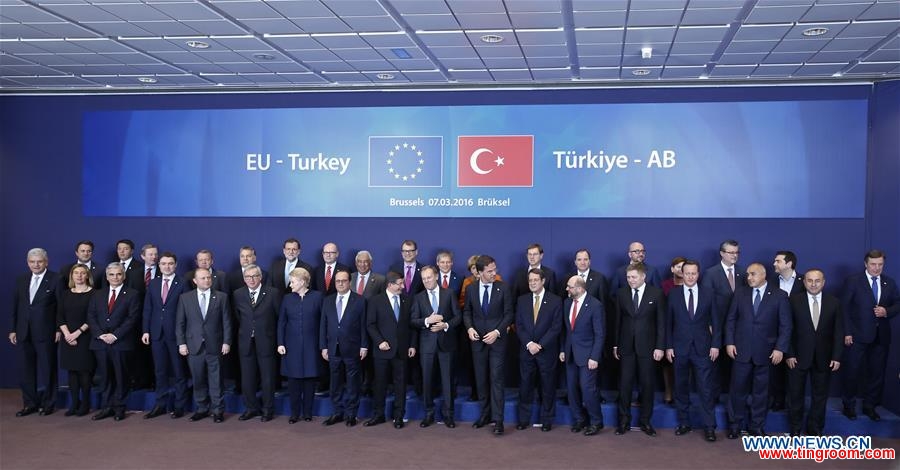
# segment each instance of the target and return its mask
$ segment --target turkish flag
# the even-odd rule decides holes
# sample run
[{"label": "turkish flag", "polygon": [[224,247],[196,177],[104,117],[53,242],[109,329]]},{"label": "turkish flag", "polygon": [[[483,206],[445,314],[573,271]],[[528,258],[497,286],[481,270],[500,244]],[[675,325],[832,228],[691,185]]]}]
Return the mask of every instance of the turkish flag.
[{"label": "turkish flag", "polygon": [[525,136],[458,136],[458,187],[533,187],[533,135]]}]

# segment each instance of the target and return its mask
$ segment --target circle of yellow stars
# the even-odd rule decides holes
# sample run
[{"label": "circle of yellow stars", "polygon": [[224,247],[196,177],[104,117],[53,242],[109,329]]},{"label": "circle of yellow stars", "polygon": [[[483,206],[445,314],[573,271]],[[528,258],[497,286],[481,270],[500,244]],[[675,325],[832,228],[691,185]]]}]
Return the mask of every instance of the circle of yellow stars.
[{"label": "circle of yellow stars", "polygon": [[[422,173],[425,161],[422,157],[422,151],[418,149],[416,145],[405,142],[401,145],[399,144],[394,146],[392,150],[387,153],[389,158],[385,161],[388,166],[388,172],[397,180],[401,180],[405,182],[411,180],[415,180],[417,174]],[[418,159],[416,163],[415,171],[411,172],[408,174],[400,174],[394,167],[394,158],[400,156],[401,150],[406,151],[412,151]]]}]

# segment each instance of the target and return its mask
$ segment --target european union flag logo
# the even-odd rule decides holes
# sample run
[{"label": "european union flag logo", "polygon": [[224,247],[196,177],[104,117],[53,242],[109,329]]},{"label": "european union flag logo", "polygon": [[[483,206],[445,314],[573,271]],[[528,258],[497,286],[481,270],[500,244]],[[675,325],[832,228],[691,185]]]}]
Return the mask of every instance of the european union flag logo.
[{"label": "european union flag logo", "polygon": [[443,136],[369,136],[369,187],[442,187],[443,155]]}]

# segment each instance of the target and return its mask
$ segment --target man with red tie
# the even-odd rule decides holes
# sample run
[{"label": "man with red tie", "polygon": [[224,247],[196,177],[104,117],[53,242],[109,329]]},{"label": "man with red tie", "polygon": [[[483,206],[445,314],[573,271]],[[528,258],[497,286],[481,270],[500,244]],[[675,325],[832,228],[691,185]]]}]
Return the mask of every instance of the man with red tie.
[{"label": "man with red tie", "polygon": [[575,275],[570,277],[566,284],[568,296],[563,305],[563,312],[565,320],[563,331],[563,348],[559,355],[560,362],[565,362],[569,404],[573,419],[573,425],[571,429],[573,433],[583,432],[585,436],[595,435],[604,427],[597,384],[599,367],[605,335],[605,312],[602,302],[586,294],[586,282],[582,277]]}]

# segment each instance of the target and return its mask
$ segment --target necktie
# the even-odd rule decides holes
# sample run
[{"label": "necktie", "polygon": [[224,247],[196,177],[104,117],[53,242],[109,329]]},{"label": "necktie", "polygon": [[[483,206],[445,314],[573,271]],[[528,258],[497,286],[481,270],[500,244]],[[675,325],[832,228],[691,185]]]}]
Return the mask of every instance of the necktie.
[{"label": "necktie", "polygon": [[201,293],[200,305],[202,317],[205,320],[207,313],[207,304],[206,293]]},{"label": "necktie", "polygon": [[690,318],[693,319],[694,317],[695,311],[695,307],[693,289],[689,288],[688,310]]},{"label": "necktie", "polygon": [[446,274],[443,275],[442,287],[446,289],[447,288],[449,287],[448,275]]},{"label": "necktie", "polygon": [[255,291],[251,291],[250,294],[250,301],[251,307],[255,307],[256,303],[256,293]]},{"label": "necktie", "polygon": [[343,309],[343,295],[339,295],[337,299],[336,310],[337,310],[338,322],[340,323],[342,319]]},{"label": "necktie", "polygon": [[534,297],[533,314],[533,320],[535,324],[536,324],[540,307],[540,295],[535,295]]},{"label": "necktie", "polygon": [[584,280],[587,281],[587,277],[586,273],[580,273],[580,277]]},{"label": "necktie", "polygon": [[755,296],[753,300],[753,307],[754,315],[756,315],[758,311],[759,305],[761,301],[761,298],[759,289],[755,289]]},{"label": "necktie", "polygon": [[879,289],[877,280],[878,280],[877,276],[872,276],[872,289],[874,297],[875,304],[877,305],[879,300]]},{"label": "necktie", "polygon": [[332,278],[332,268],[331,266],[327,266],[325,276],[325,287],[326,291],[329,290],[331,284]]},{"label": "necktie", "polygon": [[399,298],[396,294],[393,297],[393,312],[396,320],[399,322]]},{"label": "necktie", "polygon": [[285,286],[289,286],[290,282],[290,273],[293,269],[296,264],[297,263],[293,263],[286,261],[285,272],[284,271]]},{"label": "necktie", "polygon": [[729,284],[732,292],[735,290],[735,279],[733,273],[733,267],[729,267],[727,275]]},{"label": "necktie", "polygon": [[165,304],[166,302],[170,287],[169,286],[169,279],[165,278],[164,277],[163,282],[164,283],[162,288],[161,295],[162,303]]},{"label": "necktie", "polygon": [[117,296],[116,293],[116,289],[112,288],[114,289],[111,289],[111,295],[108,302],[108,315],[110,314],[114,307],[116,300]]},{"label": "necktie", "polygon": [[430,290],[430,298],[432,310],[435,314],[438,310],[438,304],[435,292],[433,289],[431,292]]},{"label": "necktie", "polygon": [[577,299],[573,299],[573,301],[570,322],[570,327],[572,331],[574,331],[576,318],[577,314],[578,305],[578,301]]},{"label": "necktie", "polygon": [[412,279],[412,274],[411,272],[412,266],[407,266],[406,269],[405,280],[404,278],[405,286],[405,290],[408,294],[410,292]]},{"label": "necktie", "polygon": [[365,288],[365,276],[361,274],[358,274],[359,282],[358,281],[357,293],[362,296]]},{"label": "necktie", "polygon": [[484,315],[487,315],[487,313],[489,305],[489,292],[488,292],[490,287],[489,285],[485,285],[484,287],[484,291],[481,304],[481,307]]},{"label": "necktie", "polygon": [[633,303],[634,310],[636,313],[639,307],[639,291],[638,289],[634,289],[633,299]]},{"label": "necktie", "polygon": [[818,330],[817,329],[820,317],[820,306],[818,300],[818,296],[813,296],[812,315],[812,319],[814,327],[814,330]]},{"label": "necktie", "polygon": [[38,290],[40,283],[40,276],[32,276],[32,283],[29,289],[29,303],[33,302],[35,296]]},{"label": "necktie", "polygon": [[147,268],[145,272],[144,280],[145,284],[145,288],[146,287],[148,286],[151,279],[151,274],[152,268]]}]

